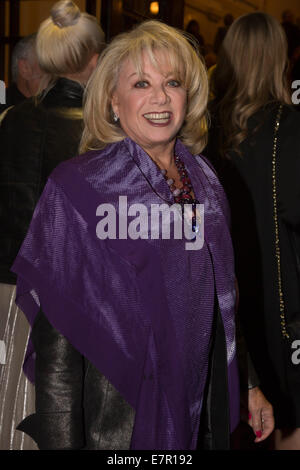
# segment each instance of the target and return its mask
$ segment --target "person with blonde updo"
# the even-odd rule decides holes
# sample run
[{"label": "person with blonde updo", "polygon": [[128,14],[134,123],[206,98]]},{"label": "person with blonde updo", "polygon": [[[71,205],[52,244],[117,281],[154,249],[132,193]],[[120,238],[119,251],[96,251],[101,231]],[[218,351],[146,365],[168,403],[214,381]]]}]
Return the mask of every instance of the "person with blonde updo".
[{"label": "person with blonde updo", "polygon": [[40,67],[45,74],[40,86],[42,92],[34,98],[28,99],[8,112],[2,123],[0,130],[1,151],[0,172],[0,218],[1,232],[0,267],[0,449],[36,449],[36,445],[30,437],[15,429],[19,422],[29,413],[34,412],[34,388],[22,371],[22,365],[29,336],[29,326],[23,314],[14,305],[16,279],[10,268],[25,236],[37,202],[51,171],[62,161],[72,157],[78,152],[78,147],[82,132],[82,102],[85,86],[97,63],[98,57],[105,45],[104,34],[95,17],[81,11],[74,2],[65,0],[56,3],[52,8],[50,16],[40,26],[37,36],[37,55]]}]

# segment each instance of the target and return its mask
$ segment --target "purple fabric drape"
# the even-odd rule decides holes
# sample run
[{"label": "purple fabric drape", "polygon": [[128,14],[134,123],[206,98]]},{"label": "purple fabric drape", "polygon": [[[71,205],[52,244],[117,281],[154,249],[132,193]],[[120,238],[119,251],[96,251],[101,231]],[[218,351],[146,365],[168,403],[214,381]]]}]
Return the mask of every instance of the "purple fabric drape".
[{"label": "purple fabric drape", "polygon": [[[234,263],[228,223],[229,213],[225,196],[214,172],[201,157],[193,157],[178,139],[175,150],[184,162],[191,178],[196,197],[204,207],[204,225],[205,241],[201,250],[187,251],[184,239],[136,239],[99,239],[96,234],[96,227],[100,217],[96,215],[98,205],[106,203],[112,204],[118,213],[119,195],[127,196],[128,205],[143,203],[148,209],[153,204],[173,204],[172,196],[164,178],[155,164],[137,144],[127,138],[121,142],[107,146],[103,151],[93,151],[63,163],[51,175],[35,211],[28,233],[12,269],[18,275],[17,301],[32,325],[40,304],[51,323],[107,377],[136,411],[136,416],[131,445],[131,449],[194,449],[196,445],[204,389],[207,375],[209,346],[211,336],[215,294],[218,299],[226,336],[231,429],[237,424],[239,404],[235,346],[234,306],[235,302]],[[34,381],[34,351],[30,343],[24,368],[30,378]]]}]

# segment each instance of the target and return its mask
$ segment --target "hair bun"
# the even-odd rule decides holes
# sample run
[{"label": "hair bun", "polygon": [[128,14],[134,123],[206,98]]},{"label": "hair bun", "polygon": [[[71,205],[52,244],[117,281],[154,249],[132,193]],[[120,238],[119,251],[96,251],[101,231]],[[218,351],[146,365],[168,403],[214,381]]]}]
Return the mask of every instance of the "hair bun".
[{"label": "hair bun", "polygon": [[61,0],[55,4],[52,8],[50,13],[52,21],[56,25],[61,28],[67,27],[76,24],[81,14],[79,7],[72,1],[68,0]]}]

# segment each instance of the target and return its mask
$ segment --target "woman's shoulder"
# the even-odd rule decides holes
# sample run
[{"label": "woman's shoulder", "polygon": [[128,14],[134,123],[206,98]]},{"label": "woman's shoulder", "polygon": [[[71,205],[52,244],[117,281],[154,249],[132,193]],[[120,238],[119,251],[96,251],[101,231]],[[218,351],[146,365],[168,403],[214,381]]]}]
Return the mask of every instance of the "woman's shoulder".
[{"label": "woman's shoulder", "polygon": [[40,100],[43,106],[48,109],[73,108],[82,108],[82,104],[84,89],[79,83],[69,79],[65,78],[59,78],[57,81],[45,90],[40,98]]},{"label": "woman's shoulder", "polygon": [[300,120],[300,114],[293,105],[277,103],[273,103],[261,108],[249,119],[249,123],[250,127],[255,126],[260,123],[268,123],[273,125],[278,115],[280,106],[282,107],[280,119],[280,124],[282,125],[287,123],[295,126],[299,126]]},{"label": "woman's shoulder", "polygon": [[92,150],[62,162],[55,168],[49,176],[48,180],[39,202],[39,207],[46,207],[45,211],[52,211],[51,207],[59,207],[61,213],[69,214],[80,213],[83,219],[87,220],[96,213],[96,209],[100,200],[106,200],[107,193],[107,189],[113,186],[106,182],[110,175],[115,171],[116,163],[115,158],[121,156],[117,149],[122,146],[116,144],[111,144],[100,150]]},{"label": "woman's shoulder", "polygon": [[[293,105],[283,104],[282,105],[279,124],[279,139],[281,140],[281,144],[287,144],[300,142],[300,137],[299,133],[300,127],[300,114]],[[270,108],[269,113],[265,115],[265,123],[267,125],[262,127],[270,133],[273,139],[276,121],[279,115],[280,102]]]},{"label": "woman's shoulder", "polygon": [[300,142],[300,137],[299,133],[300,127],[300,115],[299,111],[296,110],[294,106],[290,105],[284,105],[283,107],[282,116],[280,124],[282,126],[282,130],[287,136],[291,136],[297,138]]},{"label": "woman's shoulder", "polygon": [[85,179],[96,178],[100,181],[107,177],[107,173],[119,167],[120,167],[120,160],[126,153],[126,149],[121,141],[113,144],[108,144],[105,148],[90,150],[82,154],[80,154],[59,164],[55,169],[51,175],[54,179],[58,177],[61,181],[64,175],[67,177],[71,174],[76,173]]},{"label": "woman's shoulder", "polygon": [[[274,103],[260,109],[248,119],[248,135],[244,141],[240,144],[240,148],[244,156],[250,155],[252,160],[255,156],[261,160],[260,149],[264,154],[269,147],[271,141],[273,143],[276,121],[279,115],[280,103]],[[299,135],[300,123],[300,113],[295,110],[292,105],[283,104],[280,116],[279,127],[279,137],[281,144],[293,141],[300,141]],[[240,161],[237,155],[236,160]]]},{"label": "woman's shoulder", "polygon": [[217,175],[217,173],[215,168],[211,161],[210,162],[209,158],[202,154],[194,155],[197,162],[201,167],[204,171],[207,170],[208,170],[210,174],[212,172],[216,177]]}]

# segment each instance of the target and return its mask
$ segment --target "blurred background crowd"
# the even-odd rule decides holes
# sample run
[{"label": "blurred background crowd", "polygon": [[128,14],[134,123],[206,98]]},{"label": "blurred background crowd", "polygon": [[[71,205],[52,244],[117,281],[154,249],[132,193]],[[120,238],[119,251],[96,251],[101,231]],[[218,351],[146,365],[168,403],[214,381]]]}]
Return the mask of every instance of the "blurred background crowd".
[{"label": "blurred background crowd", "polygon": [[[146,19],[160,19],[172,26],[184,29],[194,36],[198,42],[200,52],[204,57],[208,69],[216,64],[219,50],[228,29],[234,20],[243,14],[258,11],[263,11],[272,15],[280,21],[287,35],[290,61],[289,74],[290,80],[299,79],[300,38],[300,6],[298,1],[291,0],[287,2],[262,0],[250,1],[182,0],[178,1],[168,0],[155,1],[145,0],[78,0],[74,2],[83,10],[97,17],[105,33],[106,41],[123,31],[130,29],[133,25]],[[2,0],[0,4],[0,79],[5,81],[7,87],[18,80],[19,84],[16,91],[15,85],[8,93],[7,103],[15,103],[23,97],[31,96],[36,90],[39,78],[39,72],[36,68],[35,54],[30,52],[34,37],[39,25],[47,16],[48,11],[55,2],[50,0]],[[15,48],[16,44],[23,38],[22,42]]]}]

